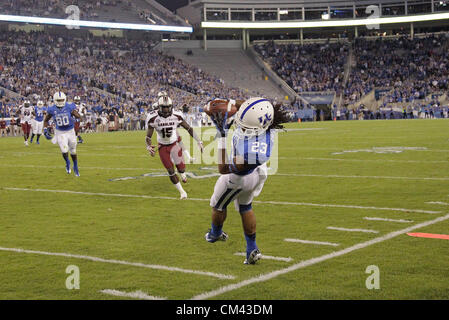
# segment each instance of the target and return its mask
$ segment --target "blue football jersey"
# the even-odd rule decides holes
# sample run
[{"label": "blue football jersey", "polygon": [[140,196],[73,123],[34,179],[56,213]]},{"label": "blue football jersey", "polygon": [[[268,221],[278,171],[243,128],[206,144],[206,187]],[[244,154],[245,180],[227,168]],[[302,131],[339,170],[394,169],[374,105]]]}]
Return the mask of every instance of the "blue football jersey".
[{"label": "blue football jersey", "polygon": [[71,114],[73,110],[76,110],[76,106],[72,103],[66,103],[64,107],[60,108],[59,108],[55,105],[52,106],[47,109],[47,113],[51,115],[53,117],[55,125],[57,130],[66,131],[70,130],[74,128],[74,120]]},{"label": "blue football jersey", "polygon": [[[232,140],[232,145],[231,160],[233,172],[239,175],[245,175],[253,172],[256,167],[268,161],[271,155],[274,143],[274,133],[270,132],[268,129],[266,132],[260,135],[251,137],[239,137],[234,133]],[[239,158],[243,160],[245,164],[249,165],[249,169],[242,172],[235,172],[235,157]]]},{"label": "blue football jersey", "polygon": [[48,111],[45,109],[47,109],[46,107],[42,107],[40,108],[36,106],[34,110],[35,114],[35,120],[39,122],[42,122],[44,118],[44,112]]}]

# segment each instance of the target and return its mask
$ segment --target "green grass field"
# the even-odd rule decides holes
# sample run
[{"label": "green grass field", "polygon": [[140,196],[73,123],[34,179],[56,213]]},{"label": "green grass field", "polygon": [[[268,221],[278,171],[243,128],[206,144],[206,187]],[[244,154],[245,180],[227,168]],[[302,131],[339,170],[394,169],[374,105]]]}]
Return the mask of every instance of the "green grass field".
[{"label": "green grass field", "polygon": [[[85,144],[77,145],[81,178],[66,174],[59,148],[42,138],[40,145],[25,147],[21,138],[0,138],[0,299],[127,299],[100,292],[107,289],[130,293],[140,291],[149,296],[170,299],[323,299],[449,299],[449,240],[410,237],[407,231],[449,235],[449,120],[395,120],[389,121],[357,121],[289,124],[290,131],[279,133],[279,161],[278,174],[270,176],[254,207],[258,221],[257,241],[263,255],[291,259],[281,260],[263,259],[253,266],[243,265],[244,257],[235,254],[246,250],[239,214],[231,205],[224,229],[230,236],[228,242],[208,243],[203,238],[210,225],[209,200],[217,177],[189,180],[185,187],[190,200],[177,200],[179,195],[166,176],[142,177],[145,173],[164,173],[159,157],[151,158],[144,147],[144,132],[120,132],[84,135]],[[66,267],[76,265],[80,272],[80,290],[66,289]],[[380,288],[368,290],[365,283],[370,274],[365,272],[369,265],[378,266]],[[285,238],[334,243],[339,246],[289,242]],[[187,170],[202,174],[211,173],[200,165],[188,165]],[[330,227],[373,230],[378,232],[352,232],[328,229]],[[108,181],[124,177],[138,177],[137,179]],[[403,221],[367,220],[366,217]]]}]

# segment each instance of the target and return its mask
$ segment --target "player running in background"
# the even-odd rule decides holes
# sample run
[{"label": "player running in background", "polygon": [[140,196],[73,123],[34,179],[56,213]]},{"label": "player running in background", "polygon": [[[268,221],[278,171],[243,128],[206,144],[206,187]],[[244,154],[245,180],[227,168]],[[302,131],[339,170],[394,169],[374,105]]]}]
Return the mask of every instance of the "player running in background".
[{"label": "player running in background", "polygon": [[[78,141],[78,143],[82,144],[84,142],[80,134],[80,128],[81,118],[77,119],[76,117],[74,120],[74,127],[75,133],[77,137]],[[85,113],[80,109],[83,107],[81,103],[81,99],[79,96],[75,96],[73,100],[76,107],[76,109],[80,115],[83,115]]]},{"label": "player running in background", "polygon": [[[178,132],[177,131],[178,140],[179,141],[177,141],[182,150],[184,156],[187,160],[188,163],[193,163],[195,160],[195,158],[191,156],[189,152],[182,141],[182,137],[180,136]],[[152,111],[154,111],[158,109],[158,102],[161,96],[167,96],[168,98],[168,94],[166,91],[162,91],[158,93],[158,101],[152,104]],[[148,123],[148,121],[151,114],[151,111],[147,116],[146,121],[146,126]]]},{"label": "player running in background", "polygon": [[19,109],[15,116],[20,115],[22,131],[23,132],[24,142],[25,146],[28,146],[28,139],[30,135],[31,128],[31,124],[33,108],[29,100],[25,100],[23,105],[19,107]]},{"label": "player running in background", "polygon": [[80,120],[80,116],[73,103],[67,103],[66,95],[62,92],[56,92],[53,97],[54,105],[48,108],[44,121],[44,135],[49,140],[53,139],[48,129],[50,119],[53,118],[55,125],[55,132],[54,143],[58,143],[64,159],[66,163],[66,171],[69,175],[71,173],[70,162],[68,154],[69,152],[73,161],[73,169],[76,176],[80,177],[76,151],[77,141],[74,129],[74,117]]},{"label": "player running in background", "polygon": [[46,107],[45,107],[43,102],[39,100],[37,103],[36,107],[34,108],[33,113],[34,118],[32,122],[32,133],[30,141],[30,143],[33,143],[33,139],[37,134],[36,142],[39,146],[40,135],[41,136],[43,132],[43,125],[44,115],[46,112]]},{"label": "player running in background", "polygon": [[245,264],[254,264],[262,255],[256,243],[256,220],[252,205],[252,200],[260,194],[267,178],[267,168],[266,163],[270,157],[274,143],[274,133],[271,129],[279,129],[284,127],[280,124],[286,121],[286,114],[278,105],[275,109],[268,100],[263,98],[252,98],[243,102],[237,100],[236,105],[239,109],[235,116],[235,129],[232,139],[232,146],[230,158],[227,158],[226,145],[226,139],[227,131],[230,126],[227,116],[218,116],[212,118],[217,128],[219,138],[218,143],[218,168],[221,175],[217,181],[210,202],[212,209],[212,220],[211,229],[206,233],[205,238],[208,242],[226,241],[229,237],[222,229],[224,223],[227,216],[227,206],[235,199],[235,209],[240,212],[245,238],[247,243]]},{"label": "player running in background", "polygon": [[187,179],[185,172],[185,165],[181,148],[178,141],[177,128],[181,126],[188,131],[191,136],[196,140],[202,152],[203,148],[202,142],[197,136],[191,127],[185,121],[181,112],[173,111],[173,107],[172,100],[166,95],[159,97],[158,104],[158,111],[154,111],[149,114],[147,124],[148,126],[146,139],[147,149],[152,157],[156,152],[156,147],[151,144],[151,138],[155,129],[157,133],[159,155],[163,165],[167,170],[171,181],[180,193],[180,199],[187,199],[187,194],[182,187],[178,177],[175,172],[174,165],[176,167],[181,176],[182,181],[185,183]]}]

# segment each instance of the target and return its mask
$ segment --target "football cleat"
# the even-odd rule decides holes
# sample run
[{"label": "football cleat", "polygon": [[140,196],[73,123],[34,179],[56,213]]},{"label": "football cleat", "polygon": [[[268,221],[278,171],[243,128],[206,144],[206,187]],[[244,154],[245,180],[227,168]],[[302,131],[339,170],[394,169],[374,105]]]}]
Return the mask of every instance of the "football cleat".
[{"label": "football cleat", "polygon": [[213,236],[211,233],[211,229],[209,229],[209,231],[205,234],[205,238],[207,242],[213,243],[217,241],[225,241],[228,239],[228,235],[223,230],[222,233],[217,237]]},{"label": "football cleat", "polygon": [[24,144],[25,146],[29,146],[28,141],[25,141]]},{"label": "football cleat", "polygon": [[183,183],[186,183],[187,181],[187,177],[185,173],[180,173],[181,179]]},{"label": "football cleat", "polygon": [[69,174],[71,173],[71,171],[70,167],[66,167],[66,173]]},{"label": "football cleat", "polygon": [[188,193],[184,192],[180,194],[180,200],[187,199],[187,194]]},{"label": "football cleat", "polygon": [[255,249],[248,255],[247,253],[247,258],[245,259],[244,264],[254,264],[259,260],[261,259],[262,255],[259,249]]},{"label": "football cleat", "polygon": [[73,169],[76,177],[79,177],[80,176],[79,172],[78,167],[74,166]]}]

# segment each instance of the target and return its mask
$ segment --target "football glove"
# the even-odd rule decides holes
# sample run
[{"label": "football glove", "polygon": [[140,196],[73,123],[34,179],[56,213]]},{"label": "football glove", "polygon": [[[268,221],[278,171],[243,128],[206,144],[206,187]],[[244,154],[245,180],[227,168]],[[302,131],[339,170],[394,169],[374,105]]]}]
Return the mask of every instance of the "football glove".
[{"label": "football glove", "polygon": [[47,140],[51,140],[52,138],[52,136],[48,129],[49,128],[44,128],[44,135]]},{"label": "football glove", "polygon": [[147,145],[147,150],[150,154],[153,158],[154,157],[156,153],[156,149],[155,146],[151,145]]}]

